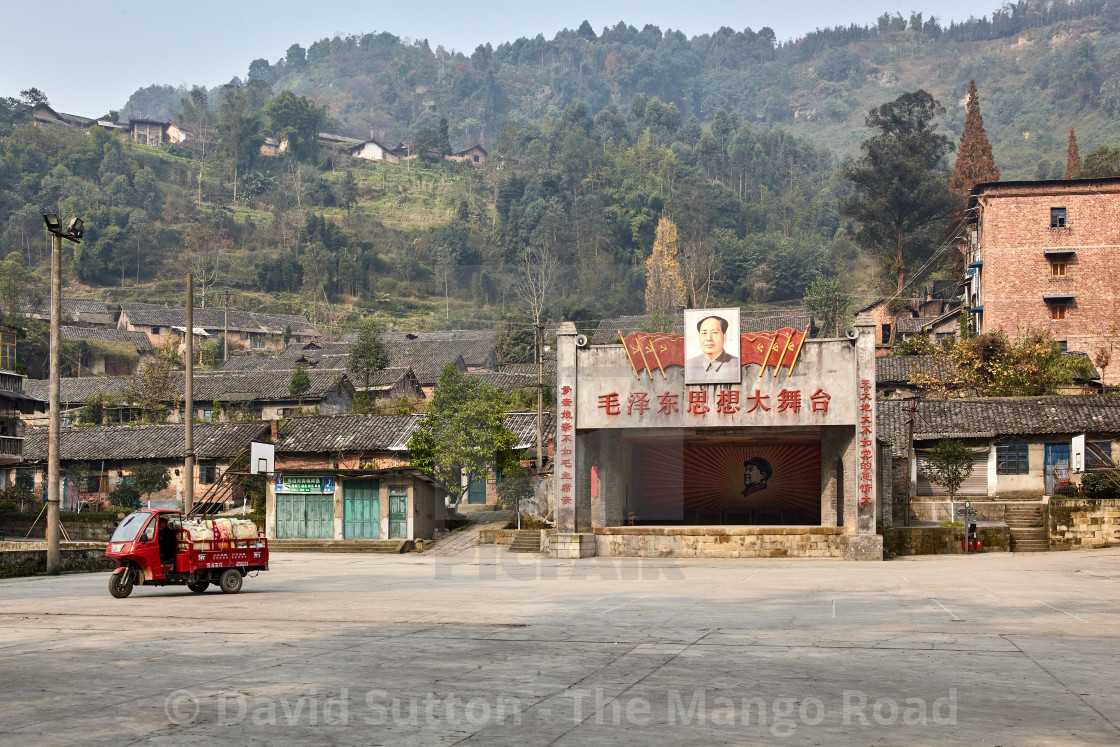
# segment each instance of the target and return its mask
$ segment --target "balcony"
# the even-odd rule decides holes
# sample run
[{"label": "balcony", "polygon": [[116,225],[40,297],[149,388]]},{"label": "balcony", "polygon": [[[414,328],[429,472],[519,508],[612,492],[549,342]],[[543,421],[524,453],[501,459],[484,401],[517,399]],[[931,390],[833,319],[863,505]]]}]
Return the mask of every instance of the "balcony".
[{"label": "balcony", "polygon": [[0,463],[8,464],[22,460],[24,438],[8,436],[0,436]]}]

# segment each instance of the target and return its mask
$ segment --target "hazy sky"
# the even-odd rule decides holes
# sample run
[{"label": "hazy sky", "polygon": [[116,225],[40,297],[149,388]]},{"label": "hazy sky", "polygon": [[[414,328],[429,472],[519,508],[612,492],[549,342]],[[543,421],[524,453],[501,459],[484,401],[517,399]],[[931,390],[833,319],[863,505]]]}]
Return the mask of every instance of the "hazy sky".
[{"label": "hazy sky", "polygon": [[275,63],[293,42],[306,46],[323,37],[386,31],[402,37],[427,38],[430,44],[469,53],[481,42],[496,44],[540,33],[550,40],[561,28],[577,28],[585,18],[597,32],[622,20],[639,28],[647,24],[681,30],[689,36],[712,32],[724,25],[735,29],[772,27],[783,42],[819,27],[872,22],[885,11],[939,16],[943,23],[991,13],[1002,1],[926,0],[926,5],[885,0],[788,0],[784,2],[729,2],[725,0],[569,1],[546,6],[505,0],[479,4],[432,0],[396,4],[349,0],[318,2],[283,0],[193,0],[189,2],[99,3],[88,0],[0,0],[7,49],[0,70],[0,96],[16,96],[20,90],[34,86],[45,92],[56,110],[93,117],[123,106],[133,91],[153,83],[215,86],[245,74],[250,60],[263,57]]}]

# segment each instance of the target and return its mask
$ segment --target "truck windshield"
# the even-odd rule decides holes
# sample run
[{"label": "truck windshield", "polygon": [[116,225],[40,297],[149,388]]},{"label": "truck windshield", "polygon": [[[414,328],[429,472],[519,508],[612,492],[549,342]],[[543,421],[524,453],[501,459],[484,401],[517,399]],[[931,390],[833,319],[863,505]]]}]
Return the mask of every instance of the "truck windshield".
[{"label": "truck windshield", "polygon": [[146,513],[131,513],[116,528],[111,538],[110,542],[131,542],[136,538],[144,525],[150,514]]}]

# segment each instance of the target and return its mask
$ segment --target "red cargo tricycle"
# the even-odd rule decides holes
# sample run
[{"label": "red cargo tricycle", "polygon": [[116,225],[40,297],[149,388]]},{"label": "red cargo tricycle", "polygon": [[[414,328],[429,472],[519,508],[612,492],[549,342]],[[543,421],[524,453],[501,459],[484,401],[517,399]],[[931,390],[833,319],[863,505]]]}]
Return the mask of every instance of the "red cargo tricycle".
[{"label": "red cargo tricycle", "polygon": [[201,593],[214,583],[225,593],[238,593],[247,572],[268,570],[268,541],[262,537],[245,538],[215,537],[201,541],[193,540],[190,532],[184,528],[182,512],[173,510],[143,509],[130,514],[116,527],[106,551],[106,556],[117,561],[119,565],[109,579],[109,591],[114,598],[124,598],[130,595],[135,585],[186,585],[191,592]]}]

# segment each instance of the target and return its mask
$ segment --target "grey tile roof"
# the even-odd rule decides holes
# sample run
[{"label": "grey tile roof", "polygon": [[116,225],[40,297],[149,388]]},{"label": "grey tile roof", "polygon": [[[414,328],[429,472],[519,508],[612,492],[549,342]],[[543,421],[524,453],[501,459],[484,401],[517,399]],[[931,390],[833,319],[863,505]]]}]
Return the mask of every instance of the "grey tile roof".
[{"label": "grey tile roof", "polygon": [[[183,425],[132,425],[128,426],[66,426],[60,430],[60,459],[64,461],[84,461],[152,459],[183,459],[185,454],[185,433]],[[208,459],[233,457],[248,447],[250,442],[268,432],[270,424],[258,422],[246,423],[195,423],[193,427],[193,445],[197,457]],[[30,428],[24,444],[24,454],[27,461],[44,461],[47,457],[48,427]]]},{"label": "grey tile roof", "polygon": [[410,351],[424,351],[429,346],[438,347],[452,361],[455,354],[462,355],[466,365],[470,367],[483,367],[496,356],[497,334],[492,330],[453,330],[447,331],[404,333],[384,333],[380,336],[390,351],[401,350],[405,356]]},{"label": "grey tile roof", "polygon": [[[192,394],[195,402],[226,401],[292,400],[289,390],[292,369],[284,371],[261,371],[238,372],[214,371],[195,373]],[[123,404],[127,404],[125,392],[132,381],[132,376],[93,376],[89,377],[65,377],[60,380],[61,401],[71,405],[85,402],[93,396],[103,393],[111,394]],[[323,396],[334,389],[343,371],[318,371],[308,369],[310,388],[303,398],[308,400]],[[185,372],[173,372],[171,390],[174,400],[181,400],[185,395]],[[49,397],[49,380],[28,380],[27,387],[32,395],[43,398]]]},{"label": "grey tile roof", "polygon": [[[76,323],[85,324],[116,325],[115,315],[111,313],[104,302],[96,299],[64,297],[61,302],[63,315]],[[22,308],[24,312],[34,317],[46,320],[50,318],[51,312],[49,295],[45,295],[34,309],[28,304],[23,304]]]},{"label": "grey tile roof", "polygon": [[1104,435],[1120,435],[1120,395],[1064,396],[1000,398],[960,400],[877,400],[878,437],[891,443],[896,454],[904,454],[907,447],[907,424],[911,403],[916,406],[915,440],[934,440],[944,438],[984,438],[1054,434],[1069,435],[1081,433]]},{"label": "grey tile roof", "polygon": [[258,356],[233,356],[226,360],[218,370],[229,372],[241,372],[261,369],[266,365],[269,358]]},{"label": "grey tile roof", "polygon": [[142,332],[113,329],[78,327],[70,326],[60,326],[62,339],[119,343],[124,343],[133,347],[138,351],[152,351],[152,346],[147,335]]},{"label": "grey tile roof", "polygon": [[[786,328],[802,330],[811,325],[811,314],[797,310],[772,309],[740,310],[740,333],[748,333]],[[652,314],[641,314],[602,319],[593,336],[594,344],[611,344],[618,341],[618,332],[621,331],[624,336],[632,332],[638,331],[652,323]],[[683,312],[674,318],[673,334],[682,334],[684,330],[683,323]]]},{"label": "grey tile roof", "polygon": [[[537,373],[537,363],[511,363],[502,365],[499,369],[501,373],[508,373],[526,375],[531,376],[535,385]],[[544,378],[546,382],[551,382],[555,380],[556,366],[556,361],[554,357],[546,357],[543,364],[544,374]]]},{"label": "grey tile roof", "polygon": [[[537,385],[537,375],[534,367],[533,373],[495,372],[484,371],[476,372],[467,372],[467,376],[479,380],[500,391],[507,393],[529,388],[535,389]],[[546,377],[544,384],[548,385],[549,381]]]},{"label": "grey tile roof", "polygon": [[[423,418],[422,413],[399,416],[356,415],[293,418],[283,423],[276,444],[277,453],[306,453],[393,451],[405,451],[412,434]],[[535,446],[536,412],[505,413],[505,424],[518,438],[517,449]],[[546,439],[553,433],[553,413],[545,411],[543,421]]]},{"label": "grey tile roof", "polygon": [[[303,315],[270,314],[229,309],[229,330],[279,335],[289,326],[294,334],[315,337],[320,334]],[[186,313],[184,308],[132,302],[121,302],[121,315],[135,326],[185,326]],[[221,308],[194,308],[193,326],[212,330],[222,330],[225,325],[225,311]]]},{"label": "grey tile roof", "polygon": [[[437,382],[443,368],[449,363],[454,363],[464,372],[468,366],[460,354],[460,347],[438,340],[384,340],[392,368],[411,367],[422,386],[432,386]],[[311,370],[347,371],[350,350],[354,344],[342,342],[322,343],[313,342],[299,345],[290,345],[285,351],[261,367],[268,370],[289,370],[298,362],[303,362]]]},{"label": "grey tile roof", "polygon": [[910,383],[913,377],[918,374],[945,376],[950,379],[956,375],[956,366],[951,362],[931,355],[917,356],[895,356],[876,357],[876,380],[878,384],[893,383]]}]

